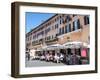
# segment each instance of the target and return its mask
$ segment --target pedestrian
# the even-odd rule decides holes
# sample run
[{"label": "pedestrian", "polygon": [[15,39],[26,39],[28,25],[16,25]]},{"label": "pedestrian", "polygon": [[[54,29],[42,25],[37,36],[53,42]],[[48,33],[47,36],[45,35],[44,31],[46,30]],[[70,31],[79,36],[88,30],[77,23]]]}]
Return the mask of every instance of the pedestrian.
[{"label": "pedestrian", "polygon": [[72,65],[73,64],[72,59],[72,53],[71,53],[69,54],[68,55],[68,56],[66,60],[68,65]]},{"label": "pedestrian", "polygon": [[59,58],[60,60],[59,55],[57,52],[54,57],[54,61],[58,63],[59,63]]},{"label": "pedestrian", "polygon": [[72,65],[78,65],[80,63],[80,59],[79,56],[74,53],[73,54],[71,57]]},{"label": "pedestrian", "polygon": [[61,53],[60,56],[60,62],[63,62],[64,58],[64,54]]}]

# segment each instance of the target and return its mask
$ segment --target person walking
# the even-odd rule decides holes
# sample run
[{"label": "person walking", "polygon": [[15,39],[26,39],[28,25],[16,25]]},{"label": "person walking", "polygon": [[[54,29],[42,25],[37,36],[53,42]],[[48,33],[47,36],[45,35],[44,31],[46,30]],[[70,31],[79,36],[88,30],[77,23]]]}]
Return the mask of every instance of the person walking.
[{"label": "person walking", "polygon": [[57,52],[54,57],[54,61],[57,63],[59,63],[59,56]]}]

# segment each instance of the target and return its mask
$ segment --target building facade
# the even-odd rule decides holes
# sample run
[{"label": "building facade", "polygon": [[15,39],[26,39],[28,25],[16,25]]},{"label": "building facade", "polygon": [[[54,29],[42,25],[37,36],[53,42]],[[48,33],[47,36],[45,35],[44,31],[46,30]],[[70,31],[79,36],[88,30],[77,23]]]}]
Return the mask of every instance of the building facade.
[{"label": "building facade", "polygon": [[55,44],[60,44],[62,45],[68,42],[78,41],[80,42],[84,42],[88,44],[89,44],[90,40],[89,41],[90,37],[90,30],[89,25],[90,27],[89,22],[89,15],[81,15],[65,14],[56,14],[50,18],[42,23],[38,26],[30,31],[31,32],[26,33],[26,49],[33,50],[31,49],[38,50],[40,48],[44,47],[42,46],[47,46]]}]

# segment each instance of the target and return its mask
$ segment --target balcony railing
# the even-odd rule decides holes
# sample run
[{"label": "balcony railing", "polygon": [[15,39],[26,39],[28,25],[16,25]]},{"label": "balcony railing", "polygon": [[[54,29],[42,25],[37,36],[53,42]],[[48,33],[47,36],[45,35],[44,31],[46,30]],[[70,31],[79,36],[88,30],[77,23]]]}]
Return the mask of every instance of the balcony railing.
[{"label": "balcony railing", "polygon": [[56,36],[55,38],[47,40],[45,40],[46,43],[58,41],[58,38]]},{"label": "balcony railing", "polygon": [[39,42],[37,43],[32,43],[32,46],[38,45],[42,44]]},{"label": "balcony railing", "polygon": [[38,39],[40,40],[33,41],[32,44],[33,46],[38,45],[40,45],[43,41],[43,39]]},{"label": "balcony railing", "polygon": [[45,43],[53,42],[58,41],[58,38],[56,36],[55,38],[46,40],[42,39],[37,40],[32,42],[32,46],[39,45]]}]

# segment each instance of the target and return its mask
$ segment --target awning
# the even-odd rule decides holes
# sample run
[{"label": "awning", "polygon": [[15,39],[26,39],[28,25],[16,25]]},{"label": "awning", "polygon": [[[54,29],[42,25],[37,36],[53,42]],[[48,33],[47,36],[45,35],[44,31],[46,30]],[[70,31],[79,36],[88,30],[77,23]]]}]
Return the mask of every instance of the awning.
[{"label": "awning", "polygon": [[72,42],[68,42],[64,44],[63,43],[64,48],[77,48],[84,47],[89,48],[90,47],[88,43],[78,41],[74,41]]},{"label": "awning", "polygon": [[45,50],[52,50],[59,49],[63,48],[63,45],[57,44],[52,44],[54,45],[50,45],[42,48]]},{"label": "awning", "polygon": [[42,47],[36,50],[38,51],[42,51],[45,50],[43,51],[48,50],[55,50],[59,49],[72,48],[80,48],[81,47],[90,48],[90,45],[87,43],[78,41],[74,41],[72,42],[68,42],[62,45],[60,44],[55,44],[47,46],[47,45]]}]

